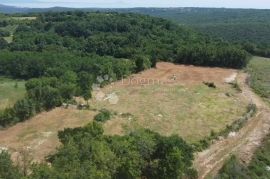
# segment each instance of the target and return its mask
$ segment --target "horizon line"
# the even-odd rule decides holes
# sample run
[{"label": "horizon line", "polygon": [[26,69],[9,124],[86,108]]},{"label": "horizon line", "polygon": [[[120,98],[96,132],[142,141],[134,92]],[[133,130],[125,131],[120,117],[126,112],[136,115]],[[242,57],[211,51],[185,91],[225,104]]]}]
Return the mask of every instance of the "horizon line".
[{"label": "horizon line", "polygon": [[252,9],[257,10],[255,9],[262,10],[270,10],[270,7],[269,9],[265,8],[256,8],[248,7],[250,8],[240,7],[219,7],[201,6],[161,6],[139,6],[121,7],[96,7],[92,6],[86,7],[79,7],[61,6],[57,6],[39,7],[38,7],[20,6],[3,3],[0,3],[0,5],[14,7],[14,8],[18,8],[27,9],[25,8],[32,9],[44,9],[57,8],[61,8],[78,9],[127,9],[144,8],[153,8],[157,9],[172,8],[170,9],[177,8],[202,8],[219,9]]}]

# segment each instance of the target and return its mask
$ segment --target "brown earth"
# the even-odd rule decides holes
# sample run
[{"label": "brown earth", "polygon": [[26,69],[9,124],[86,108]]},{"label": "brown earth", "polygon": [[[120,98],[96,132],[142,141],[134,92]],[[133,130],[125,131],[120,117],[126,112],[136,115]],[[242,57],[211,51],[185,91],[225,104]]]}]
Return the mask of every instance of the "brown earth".
[{"label": "brown earth", "polygon": [[176,65],[171,63],[163,62],[159,62],[156,67],[134,75],[127,79],[119,81],[113,85],[129,85],[127,86],[136,85],[141,85],[164,84],[168,84],[193,85],[197,85],[202,83],[203,81],[208,82],[213,82],[219,85],[224,83],[224,78],[228,77],[233,74],[237,72],[237,70],[233,69],[216,68],[216,67],[210,68],[212,67],[200,67],[189,65],[190,66],[184,65]]},{"label": "brown earth", "polygon": [[212,177],[216,175],[218,171],[222,166],[225,160],[229,158],[233,154],[239,157],[244,164],[248,164],[250,162],[255,151],[261,144],[264,138],[269,133],[270,125],[270,110],[263,100],[254,93],[249,87],[246,83],[247,74],[241,73],[238,77],[238,81],[240,82],[240,86],[243,91],[242,95],[246,98],[252,102],[257,105],[258,111],[256,116],[248,121],[244,127],[233,137],[229,137],[225,139],[216,142],[208,149],[202,152],[198,153],[194,162],[194,167],[198,170],[200,178]]},{"label": "brown earth", "polygon": [[66,128],[72,128],[76,127],[83,126],[92,121],[95,112],[89,111],[82,111],[75,109],[71,109],[57,108],[49,112],[44,112],[27,121],[17,124],[14,126],[0,131],[0,147],[7,148],[12,155],[13,160],[16,160],[19,154],[18,152],[22,152],[26,150],[30,153],[34,160],[38,162],[44,160],[44,157],[54,152],[56,148],[60,145],[57,135],[58,131],[62,130]]}]

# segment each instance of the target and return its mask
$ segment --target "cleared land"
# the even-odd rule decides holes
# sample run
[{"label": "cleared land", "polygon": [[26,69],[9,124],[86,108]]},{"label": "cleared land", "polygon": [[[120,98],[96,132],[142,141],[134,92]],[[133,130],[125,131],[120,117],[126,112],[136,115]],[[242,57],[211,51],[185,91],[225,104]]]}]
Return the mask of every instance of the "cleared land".
[{"label": "cleared land", "polygon": [[[246,109],[247,103],[241,96],[237,90],[225,82],[228,78],[235,77],[237,73],[237,70],[217,68],[208,68],[180,65],[176,65],[169,63],[158,63],[157,68],[148,70],[139,74],[134,75],[129,78],[115,83],[100,90],[109,98],[111,94],[116,94],[120,101],[114,105],[110,104],[106,98],[101,100],[93,99],[91,105],[96,109],[100,109],[105,108],[117,113],[119,119],[111,121],[105,124],[105,128],[108,134],[122,134],[141,127],[147,128],[165,135],[177,134],[181,136],[189,142],[195,142],[210,134],[211,131],[219,131],[243,115]],[[214,82],[217,87],[216,89],[204,85],[203,82]],[[97,91],[95,96],[99,95],[100,91]]]},{"label": "cleared land", "polygon": [[25,82],[23,81],[18,81],[2,77],[0,77],[0,110],[13,105],[16,101],[24,97],[25,93]]},{"label": "cleared land", "polygon": [[83,126],[92,121],[95,113],[91,111],[82,111],[75,109],[70,109],[58,108],[48,112],[44,112],[27,121],[18,124],[14,126],[4,130],[0,131],[0,148],[4,149],[8,149],[12,154],[12,160],[16,161],[21,152],[27,151],[35,161],[42,161],[47,156],[53,152],[60,144],[57,137],[58,131],[67,128],[73,128]]},{"label": "cleared land", "polygon": [[[123,81],[119,81],[100,90],[107,94],[114,92],[119,96],[119,101],[116,105],[110,104],[107,100],[99,101],[93,99],[90,103],[93,109],[98,109],[106,108],[115,112],[112,119],[104,124],[105,133],[111,135],[118,134],[122,135],[135,129],[141,127],[145,127],[161,133],[165,135],[178,134],[191,142],[197,141],[205,136],[209,135],[211,130],[220,130],[240,117],[246,110],[247,101],[243,99],[241,93],[225,82],[227,79],[233,79],[237,71],[232,69],[210,68],[206,68],[190,66],[176,65],[168,63],[159,63],[156,69],[151,69],[131,77]],[[83,110],[58,108],[48,112],[42,113],[23,123],[20,123],[10,128],[0,131],[0,147],[9,149],[12,153],[13,160],[16,160],[20,151],[27,149],[32,155],[35,161],[41,161],[44,157],[53,152],[60,144],[57,138],[57,132],[62,129],[83,126],[92,121],[98,111],[92,110]],[[215,82],[217,89],[210,88],[203,84],[203,81]],[[141,79],[148,79],[158,81],[155,84],[141,81]],[[133,79],[134,84],[129,84],[129,79]],[[135,81],[140,81],[136,84]]]}]

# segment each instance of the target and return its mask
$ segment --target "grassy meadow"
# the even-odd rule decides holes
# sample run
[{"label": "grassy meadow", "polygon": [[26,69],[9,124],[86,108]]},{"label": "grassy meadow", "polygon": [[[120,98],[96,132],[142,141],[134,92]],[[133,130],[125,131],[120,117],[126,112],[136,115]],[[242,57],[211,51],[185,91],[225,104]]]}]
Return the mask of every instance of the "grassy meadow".
[{"label": "grassy meadow", "polygon": [[270,60],[269,58],[257,57],[253,57],[250,62],[247,69],[248,69],[248,71],[251,75],[251,86],[257,94],[258,94],[262,97],[268,102],[270,103]]},{"label": "grassy meadow", "polygon": [[229,86],[224,88],[213,89],[203,85],[196,85],[192,87],[187,87],[179,85],[168,86],[158,85],[151,85],[143,87],[139,86],[109,88],[106,93],[115,92],[119,97],[119,102],[115,105],[110,104],[108,101],[93,101],[91,106],[97,109],[105,108],[118,114],[112,120],[107,122],[104,127],[107,134],[120,134],[127,133],[138,128],[147,128],[165,135],[176,134],[191,142],[195,142],[209,135],[212,130],[217,132],[223,129],[245,113],[247,104],[242,100],[238,94],[239,92]]},{"label": "grassy meadow", "polygon": [[11,79],[3,77],[0,77],[0,110],[13,105],[16,101],[24,97],[25,93],[25,82]]}]

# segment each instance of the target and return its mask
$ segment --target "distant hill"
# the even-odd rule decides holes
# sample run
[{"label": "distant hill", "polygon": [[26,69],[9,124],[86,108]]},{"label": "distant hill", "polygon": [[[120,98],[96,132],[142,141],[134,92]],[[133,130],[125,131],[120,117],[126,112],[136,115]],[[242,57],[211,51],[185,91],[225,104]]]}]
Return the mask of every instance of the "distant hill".
[{"label": "distant hill", "polygon": [[12,6],[9,6],[0,4],[0,13],[10,14],[13,13],[23,13],[28,12],[29,8],[24,8]]},{"label": "distant hill", "polygon": [[49,11],[58,12],[70,10],[76,10],[73,8],[58,7],[44,8],[30,8],[24,7],[26,8],[13,6],[4,5],[0,4],[0,13],[10,14],[17,13],[23,13],[40,12],[45,12]]}]

